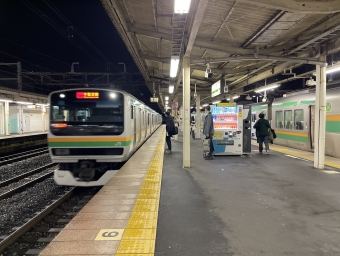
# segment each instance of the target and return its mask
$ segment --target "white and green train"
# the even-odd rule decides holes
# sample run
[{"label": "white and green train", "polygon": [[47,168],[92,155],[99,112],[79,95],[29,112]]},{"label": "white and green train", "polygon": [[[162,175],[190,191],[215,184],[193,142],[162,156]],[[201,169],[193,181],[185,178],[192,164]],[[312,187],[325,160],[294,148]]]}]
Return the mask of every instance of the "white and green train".
[{"label": "white and green train", "polygon": [[[315,92],[306,90],[286,97],[276,99],[271,103],[268,102],[252,104],[252,128],[260,113],[265,114],[265,118],[269,120],[277,135],[274,144],[276,144],[307,151],[313,151],[315,135],[314,137],[315,98]],[[326,155],[337,157],[340,157],[340,88],[327,89],[326,103],[327,101],[326,110]],[[256,138],[255,132],[253,128],[252,133],[252,138]]]}]

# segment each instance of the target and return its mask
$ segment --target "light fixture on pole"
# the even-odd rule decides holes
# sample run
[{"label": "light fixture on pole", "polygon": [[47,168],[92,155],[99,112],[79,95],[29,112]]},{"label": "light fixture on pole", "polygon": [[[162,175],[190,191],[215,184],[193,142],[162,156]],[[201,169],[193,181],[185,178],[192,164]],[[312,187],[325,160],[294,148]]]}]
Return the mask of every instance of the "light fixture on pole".
[{"label": "light fixture on pole", "polygon": [[261,87],[255,90],[256,94],[257,93],[265,91],[276,88],[280,86],[279,84],[271,84],[273,85],[269,85],[267,86]]},{"label": "light fixture on pole", "polygon": [[185,14],[183,13],[188,13],[190,9],[190,6],[191,0],[175,0],[174,9],[174,13]]},{"label": "light fixture on pole", "polygon": [[170,83],[169,88],[169,92],[171,95],[174,91],[174,85],[171,85]]},{"label": "light fixture on pole", "polygon": [[177,74],[179,63],[179,56],[171,56],[170,71],[170,77],[174,78],[175,76],[176,78]]}]

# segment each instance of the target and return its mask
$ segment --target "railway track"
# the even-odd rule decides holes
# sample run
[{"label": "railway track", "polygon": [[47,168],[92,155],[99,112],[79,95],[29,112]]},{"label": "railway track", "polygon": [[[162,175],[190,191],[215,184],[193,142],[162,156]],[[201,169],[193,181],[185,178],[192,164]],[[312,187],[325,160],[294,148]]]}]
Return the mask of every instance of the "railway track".
[{"label": "railway track", "polygon": [[16,154],[9,155],[4,157],[0,157],[0,166],[6,165],[14,162],[22,160],[28,158],[48,153],[48,149],[46,148],[41,148],[33,150],[32,150]]},{"label": "railway track", "polygon": [[37,213],[33,218],[27,220],[25,224],[19,227],[15,228],[15,231],[6,237],[0,237],[0,254],[5,256],[10,255],[38,255],[46,246],[72,219],[93,196],[98,190],[98,188],[94,189],[91,191],[86,190],[86,195],[79,198],[79,191],[84,191],[84,188],[72,188],[62,196],[46,207],[42,211]]},{"label": "railway track", "polygon": [[[8,191],[4,193],[0,194],[0,200],[11,196],[24,190],[28,187],[32,186],[37,183],[51,176],[52,176],[54,171],[51,171],[41,176],[27,182]],[[56,164],[51,163],[28,172],[22,174],[4,181],[0,183],[0,188],[4,187],[19,181],[26,178],[30,176],[38,173],[44,170],[58,165]]]}]

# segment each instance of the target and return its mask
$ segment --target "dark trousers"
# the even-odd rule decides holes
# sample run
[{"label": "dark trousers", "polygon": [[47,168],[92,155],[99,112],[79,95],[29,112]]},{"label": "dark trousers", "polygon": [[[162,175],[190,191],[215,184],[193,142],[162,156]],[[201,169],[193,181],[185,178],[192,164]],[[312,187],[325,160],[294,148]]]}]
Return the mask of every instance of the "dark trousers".
[{"label": "dark trousers", "polygon": [[169,150],[171,150],[171,136],[166,136],[166,142]]},{"label": "dark trousers", "polygon": [[214,151],[213,143],[212,139],[213,141],[213,136],[210,136],[206,137],[206,139],[210,139],[210,149],[209,156],[211,156]]},{"label": "dark trousers", "polygon": [[265,148],[267,152],[269,150],[268,137],[269,136],[264,136],[266,137],[258,137],[259,148],[259,152],[262,152],[263,150],[263,143],[265,144]]}]

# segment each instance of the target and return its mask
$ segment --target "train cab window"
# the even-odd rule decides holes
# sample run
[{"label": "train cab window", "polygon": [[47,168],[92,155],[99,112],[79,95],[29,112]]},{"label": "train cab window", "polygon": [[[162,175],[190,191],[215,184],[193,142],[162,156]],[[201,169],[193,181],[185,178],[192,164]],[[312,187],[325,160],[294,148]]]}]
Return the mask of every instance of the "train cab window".
[{"label": "train cab window", "polygon": [[303,130],[304,128],[304,111],[302,110],[294,110],[294,129],[297,130]]},{"label": "train cab window", "polygon": [[[103,90],[99,90],[96,92],[88,92],[85,90],[69,90],[62,93],[55,93],[51,94],[51,108],[50,117],[51,133],[57,136],[104,135],[119,135],[123,133],[124,129],[124,95],[121,93]],[[60,123],[64,124],[63,129],[60,129],[56,124]]]},{"label": "train cab window", "polygon": [[276,111],[275,115],[276,119],[276,128],[279,129],[283,129],[283,111]]},{"label": "train cab window", "polygon": [[284,113],[284,129],[292,129],[293,127],[293,121],[292,114],[292,110],[285,110]]}]

